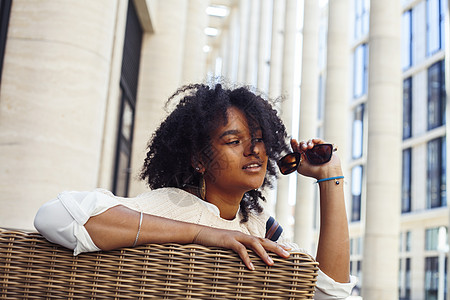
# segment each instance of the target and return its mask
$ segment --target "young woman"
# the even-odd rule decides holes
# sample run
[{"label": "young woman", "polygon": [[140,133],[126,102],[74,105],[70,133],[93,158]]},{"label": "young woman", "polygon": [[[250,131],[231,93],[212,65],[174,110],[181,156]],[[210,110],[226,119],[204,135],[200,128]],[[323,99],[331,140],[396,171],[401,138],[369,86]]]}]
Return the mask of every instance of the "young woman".
[{"label": "young woman", "polygon": [[[200,84],[182,87],[168,101],[181,98],[176,107],[155,132],[150,142],[141,175],[142,179],[146,180],[151,190],[135,198],[120,198],[105,190],[95,190],[91,192],[63,192],[55,199],[43,205],[35,217],[35,228],[49,240],[74,250],[74,255],[84,252],[112,249],[149,243],[197,243],[202,245],[228,248],[237,252],[249,269],[255,269],[247,253],[247,248],[252,249],[268,266],[274,263],[266,251],[271,251],[283,257],[289,257],[288,247],[284,246],[281,226],[269,236],[266,231],[267,223],[277,224],[263,209],[259,202],[265,200],[260,189],[270,187],[277,174],[277,164],[282,154],[289,152],[285,127],[270,103],[246,88],[225,89],[219,84],[214,87]],[[320,265],[315,299],[345,299],[355,284],[355,279],[349,275],[349,238],[342,184],[338,180],[343,177],[338,156],[330,153],[327,161],[315,161],[314,154],[321,155],[316,149],[326,146],[320,138],[303,142],[291,141],[292,150],[297,153],[283,160],[282,171],[297,170],[301,175],[317,178],[320,191],[321,217],[320,234],[316,259]]]}]

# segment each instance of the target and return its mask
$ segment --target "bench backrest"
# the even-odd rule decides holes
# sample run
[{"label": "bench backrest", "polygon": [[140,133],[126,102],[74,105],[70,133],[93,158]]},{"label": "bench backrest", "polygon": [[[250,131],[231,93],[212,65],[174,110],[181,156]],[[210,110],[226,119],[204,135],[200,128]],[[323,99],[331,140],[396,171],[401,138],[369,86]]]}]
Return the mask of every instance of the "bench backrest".
[{"label": "bench backrest", "polygon": [[252,272],[246,268],[237,254],[230,250],[218,248],[210,248],[198,245],[154,244],[103,252],[86,253],[73,257],[72,251],[46,241],[39,233],[0,229],[0,298],[16,298],[39,299],[48,298],[83,299],[92,298],[139,299],[143,298],[172,299],[188,298],[195,299],[312,299],[317,275],[317,264],[310,255],[299,252],[293,252],[288,260],[273,256],[276,265],[270,268],[251,252],[250,254],[256,270]]}]

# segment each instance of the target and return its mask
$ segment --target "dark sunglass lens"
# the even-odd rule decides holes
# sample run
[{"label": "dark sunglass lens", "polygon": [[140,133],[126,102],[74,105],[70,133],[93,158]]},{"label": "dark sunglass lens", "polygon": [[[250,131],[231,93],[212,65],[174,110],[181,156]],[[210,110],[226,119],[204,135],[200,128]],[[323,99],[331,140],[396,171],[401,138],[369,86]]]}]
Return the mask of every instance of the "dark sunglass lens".
[{"label": "dark sunglass lens", "polygon": [[293,172],[297,169],[300,159],[300,154],[298,153],[290,153],[279,160],[278,164],[280,171],[284,176]]},{"label": "dark sunglass lens", "polygon": [[305,155],[310,163],[313,164],[322,164],[326,163],[331,160],[333,150],[333,146],[330,144],[318,144],[313,147],[313,148],[306,151]]}]

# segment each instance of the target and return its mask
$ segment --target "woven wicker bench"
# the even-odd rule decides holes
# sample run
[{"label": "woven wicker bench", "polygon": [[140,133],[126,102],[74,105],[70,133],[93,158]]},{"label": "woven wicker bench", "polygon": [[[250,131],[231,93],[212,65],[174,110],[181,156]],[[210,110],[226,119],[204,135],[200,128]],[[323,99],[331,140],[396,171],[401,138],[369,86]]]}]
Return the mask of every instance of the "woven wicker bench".
[{"label": "woven wicker bench", "polygon": [[198,245],[154,244],[103,252],[87,253],[74,257],[71,251],[46,241],[39,233],[0,229],[0,299],[43,299],[47,298],[72,299],[104,298],[109,299],[141,299],[145,298],[166,299],[312,299],[317,275],[317,264],[309,255],[298,252],[292,253],[289,259],[283,259],[272,255],[276,265],[270,268],[250,252],[256,271],[249,271],[233,251],[219,248],[209,248]]}]

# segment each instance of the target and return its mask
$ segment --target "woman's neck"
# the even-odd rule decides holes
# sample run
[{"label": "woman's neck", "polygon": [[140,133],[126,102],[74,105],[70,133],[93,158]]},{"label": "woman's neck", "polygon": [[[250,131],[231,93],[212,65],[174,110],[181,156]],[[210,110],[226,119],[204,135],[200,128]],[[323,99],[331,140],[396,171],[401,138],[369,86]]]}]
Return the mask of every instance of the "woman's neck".
[{"label": "woman's neck", "polygon": [[225,193],[219,193],[211,189],[207,189],[206,194],[205,201],[213,204],[219,208],[221,218],[228,220],[233,220],[236,216],[239,209],[240,203],[243,197],[244,193],[237,193],[233,194],[229,192]]},{"label": "woman's neck", "polygon": [[[210,190],[207,190],[206,195],[204,201],[208,202],[215,205],[219,209],[220,213],[220,217],[227,220],[232,220],[235,218],[240,206],[240,202],[242,199],[244,194],[243,193],[233,196],[229,193],[223,196],[220,194]],[[199,198],[202,198],[198,188],[190,187],[184,187],[183,189]]]}]

